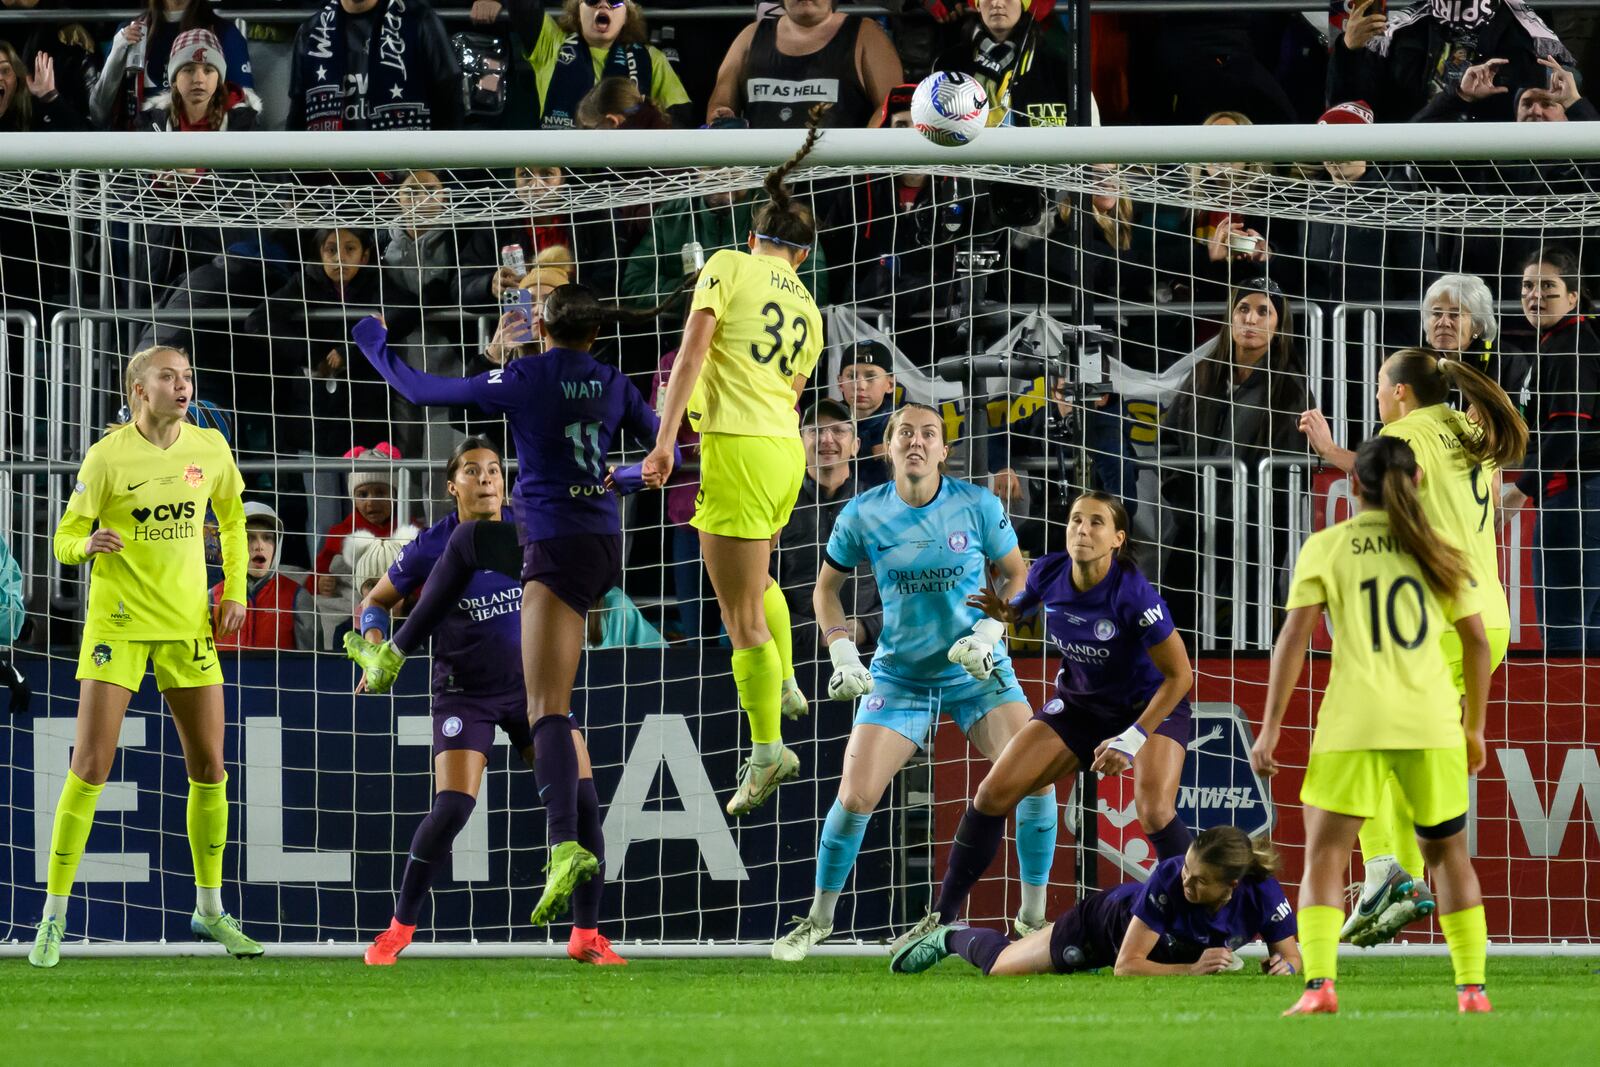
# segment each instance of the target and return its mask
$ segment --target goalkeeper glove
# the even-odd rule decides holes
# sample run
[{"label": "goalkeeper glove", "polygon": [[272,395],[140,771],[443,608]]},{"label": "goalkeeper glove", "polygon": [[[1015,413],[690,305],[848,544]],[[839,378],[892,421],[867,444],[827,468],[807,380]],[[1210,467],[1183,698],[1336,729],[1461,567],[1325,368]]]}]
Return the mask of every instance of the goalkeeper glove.
[{"label": "goalkeeper glove", "polygon": [[851,700],[872,692],[874,684],[871,674],[861,663],[859,651],[853,641],[845,638],[832,643],[829,647],[830,656],[835,669],[828,686],[829,698],[836,700]]},{"label": "goalkeeper glove", "polygon": [[1005,632],[1004,624],[996,620],[986,618],[980,620],[973,628],[973,632],[957,640],[950,649],[947,657],[951,663],[959,665],[976,680],[986,680],[994,670],[994,648],[1003,639]]}]

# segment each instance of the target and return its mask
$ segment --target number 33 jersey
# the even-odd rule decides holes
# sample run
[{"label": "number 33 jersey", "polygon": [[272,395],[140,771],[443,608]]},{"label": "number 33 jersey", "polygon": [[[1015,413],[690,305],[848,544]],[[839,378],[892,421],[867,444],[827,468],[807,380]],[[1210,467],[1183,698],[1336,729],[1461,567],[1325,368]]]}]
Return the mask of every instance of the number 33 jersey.
[{"label": "number 33 jersey", "polygon": [[822,322],[814,300],[789,263],[778,257],[725,249],[712,255],[698,279],[690,311],[710,309],[718,319],[710,350],[687,410],[695,430],[739,435],[786,437],[799,433],[793,380],[800,375],[810,376],[816,365],[823,341]]},{"label": "number 33 jersey", "polygon": [[1383,510],[1369,510],[1312,535],[1301,550],[1295,566],[1287,608],[1324,605],[1333,637],[1331,669],[1317,721],[1311,752],[1399,749],[1450,748],[1463,744],[1458,698],[1439,637],[1457,621],[1480,612],[1478,589],[1466,588],[1455,598],[1440,598],[1428,587],[1416,559],[1403,549]]}]

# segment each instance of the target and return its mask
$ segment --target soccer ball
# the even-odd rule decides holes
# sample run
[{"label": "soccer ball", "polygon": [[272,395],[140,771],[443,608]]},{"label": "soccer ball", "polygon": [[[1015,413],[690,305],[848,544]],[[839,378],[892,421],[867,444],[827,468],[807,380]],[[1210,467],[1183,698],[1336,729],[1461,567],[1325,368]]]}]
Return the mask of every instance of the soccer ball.
[{"label": "soccer ball", "polygon": [[936,144],[947,147],[955,147],[972,142],[986,126],[989,104],[985,88],[970,75],[954,72],[936,72],[923,80],[916,86],[911,105],[912,124],[922,136]]}]

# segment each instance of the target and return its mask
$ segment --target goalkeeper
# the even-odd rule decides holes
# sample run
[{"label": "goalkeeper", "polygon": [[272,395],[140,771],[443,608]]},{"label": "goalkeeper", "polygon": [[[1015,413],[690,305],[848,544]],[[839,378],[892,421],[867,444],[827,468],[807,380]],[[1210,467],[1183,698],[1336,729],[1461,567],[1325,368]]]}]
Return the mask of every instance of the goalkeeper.
[{"label": "goalkeeper", "polygon": [[[1027,722],[1030,710],[1002,645],[1004,625],[983,618],[967,601],[985,586],[989,565],[998,567],[1004,598],[1020,594],[1027,569],[998,498],[985,489],[942,475],[947,449],[943,417],[931,407],[910,403],[893,414],[884,433],[895,480],[850,500],[838,519],[828,543],[814,593],[816,617],[835,669],[828,690],[832,699],[860,699],[846,753],[838,796],[827,816],[819,842],[815,897],[809,914],[771,949],[773,958],[796,963],[832,932],[835,905],[860,847],[868,820],[889,782],[919,748],[926,747],[940,713],[948,714],[974,745],[993,761]],[[1022,905],[1015,925],[1022,934],[1044,927],[1045,893],[1054,850],[1057,824],[1053,785],[1047,782],[1018,806],[1018,857],[1023,883]],[[882,597],[885,623],[869,671],[850,637],[840,595],[841,585],[860,563],[870,563]]]}]

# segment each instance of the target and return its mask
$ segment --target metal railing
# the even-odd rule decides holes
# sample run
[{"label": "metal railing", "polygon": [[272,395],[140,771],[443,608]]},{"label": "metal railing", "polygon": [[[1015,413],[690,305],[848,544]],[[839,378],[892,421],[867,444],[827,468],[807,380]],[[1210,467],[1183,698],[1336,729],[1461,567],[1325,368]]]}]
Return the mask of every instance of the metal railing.
[{"label": "metal railing", "polygon": [[1277,501],[1276,472],[1286,472],[1287,525],[1285,531],[1285,543],[1290,549],[1285,558],[1297,551],[1310,535],[1310,478],[1316,468],[1316,462],[1308,457],[1279,455],[1263,458],[1257,466],[1258,504],[1257,510],[1259,566],[1257,585],[1257,623],[1262,648],[1270,648],[1274,631],[1275,591],[1281,570],[1276,555],[1275,505]]}]

